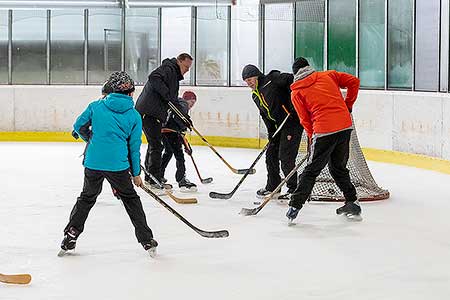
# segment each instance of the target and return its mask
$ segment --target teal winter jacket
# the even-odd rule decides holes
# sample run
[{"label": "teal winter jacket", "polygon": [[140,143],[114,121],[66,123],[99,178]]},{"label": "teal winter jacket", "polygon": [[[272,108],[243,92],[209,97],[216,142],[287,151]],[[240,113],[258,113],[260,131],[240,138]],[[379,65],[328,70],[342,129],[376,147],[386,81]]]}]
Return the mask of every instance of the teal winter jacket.
[{"label": "teal winter jacket", "polygon": [[[142,129],[142,122],[140,114],[134,108],[134,103],[132,97],[123,94],[113,93],[108,95],[105,99],[95,101],[89,104],[85,111],[78,117],[74,125],[74,129],[88,144],[85,153],[83,164],[86,168],[104,171],[121,171],[129,169],[134,177],[140,174],[140,152]],[[91,127],[88,141],[85,136],[79,132],[90,125]]]}]

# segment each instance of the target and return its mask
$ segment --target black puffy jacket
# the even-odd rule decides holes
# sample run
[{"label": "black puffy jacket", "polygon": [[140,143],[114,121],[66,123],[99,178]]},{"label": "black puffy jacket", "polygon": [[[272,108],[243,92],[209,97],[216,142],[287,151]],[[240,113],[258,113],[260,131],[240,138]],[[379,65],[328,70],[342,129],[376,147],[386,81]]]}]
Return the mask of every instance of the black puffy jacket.
[{"label": "black puffy jacket", "polygon": [[178,106],[179,81],[184,79],[178,66],[176,58],[164,59],[160,67],[156,69],[148,76],[148,80],[145,85],[143,90],[139,96],[136,103],[136,110],[142,115],[147,115],[155,117],[162,122],[166,122],[168,111],[168,100]]},{"label": "black puffy jacket", "polygon": [[290,95],[291,93],[290,86],[293,81],[293,75],[288,73],[280,73],[280,71],[274,70],[268,74],[259,76],[258,81],[257,89],[252,92],[252,97],[260,112],[260,114],[267,128],[270,137],[275,132],[278,127],[283,121],[287,115],[286,111],[284,110],[283,106],[292,114],[284,126],[285,128],[290,127],[297,127],[302,128],[297,114],[292,104]]}]

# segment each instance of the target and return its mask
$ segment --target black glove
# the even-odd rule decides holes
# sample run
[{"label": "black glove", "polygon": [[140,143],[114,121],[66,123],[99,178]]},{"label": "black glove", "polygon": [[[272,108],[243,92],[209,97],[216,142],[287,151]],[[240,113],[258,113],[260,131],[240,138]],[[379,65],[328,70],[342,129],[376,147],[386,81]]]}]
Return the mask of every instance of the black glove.
[{"label": "black glove", "polygon": [[79,135],[78,134],[74,129],[71,134],[75,139],[79,139]]},{"label": "black glove", "polygon": [[192,120],[189,115],[184,115],[186,119],[187,122],[186,126],[191,130],[193,126],[193,124]]}]

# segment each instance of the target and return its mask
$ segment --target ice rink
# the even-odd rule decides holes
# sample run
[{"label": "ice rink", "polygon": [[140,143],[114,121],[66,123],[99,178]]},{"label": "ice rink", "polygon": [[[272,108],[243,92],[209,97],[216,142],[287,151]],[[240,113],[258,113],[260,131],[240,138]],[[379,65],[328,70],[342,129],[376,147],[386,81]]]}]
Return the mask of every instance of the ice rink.
[{"label": "ice rink", "polygon": [[[257,174],[249,176],[231,200],[215,200],[208,197],[209,191],[230,192],[242,176],[234,174],[206,147],[194,147],[194,155],[203,177],[214,177],[214,182],[208,185],[200,185],[191,162],[187,160],[188,178],[199,186],[198,193],[182,194],[173,188],[178,197],[196,196],[200,203],[192,205],[176,204],[166,196],[162,198],[195,225],[206,230],[228,229],[231,237],[223,239],[202,239],[143,191],[139,191],[149,224],[159,244],[157,258],[152,260],[136,241],[132,225],[121,203],[114,198],[107,182],[87,221],[85,231],[78,240],[75,254],[61,258],[56,256],[70,212],[82,188],[83,172],[82,161],[83,143],[0,143],[1,170],[0,217],[0,273],[30,273],[34,278],[28,286],[0,285],[0,300],[158,299],[356,299],[397,300],[450,299],[450,197],[448,191],[450,176],[430,171],[388,164],[368,162],[377,183],[391,192],[390,200],[362,204],[364,222],[352,223],[334,214],[338,204],[312,203],[302,208],[296,226],[288,227],[285,215],[288,206],[272,202],[255,217],[242,217],[238,213],[242,207],[254,207],[255,191],[264,185],[266,173],[263,159],[257,164]],[[247,168],[260,150],[248,149],[217,148],[234,168]],[[172,161],[166,177],[174,184],[174,165]],[[144,159],[146,144],[141,152]]]}]

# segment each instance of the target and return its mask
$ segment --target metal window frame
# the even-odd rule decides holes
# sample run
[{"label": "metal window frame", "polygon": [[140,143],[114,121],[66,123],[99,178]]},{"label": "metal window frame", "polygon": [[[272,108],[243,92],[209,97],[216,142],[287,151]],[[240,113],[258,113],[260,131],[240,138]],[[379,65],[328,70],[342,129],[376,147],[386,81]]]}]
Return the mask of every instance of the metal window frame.
[{"label": "metal window frame", "polygon": [[12,28],[13,16],[13,12],[12,10],[8,10],[8,85],[12,85],[12,68],[13,70],[12,63]]},{"label": "metal window frame", "polygon": [[191,50],[191,56],[194,58],[194,62],[191,67],[190,85],[192,86],[196,86],[197,84],[197,31],[197,7],[193,6],[191,6],[191,46],[190,44]]},{"label": "metal window frame", "polygon": [[258,62],[259,67],[262,72],[265,73],[265,5],[263,4],[259,4],[258,8],[259,12],[258,13],[259,17],[258,22],[258,49],[259,53]]},{"label": "metal window frame", "polygon": [[47,28],[46,55],[46,70],[47,74],[46,78],[47,82],[47,86],[51,84],[51,10],[48,9],[46,12],[47,12]]},{"label": "metal window frame", "polygon": [[415,57],[416,53],[416,0],[413,0],[413,10],[412,21],[413,25],[412,32],[412,71],[411,69],[412,74],[412,78],[411,91],[415,91],[415,73],[416,61]]},{"label": "metal window frame", "polygon": [[323,56],[323,70],[327,70],[328,68],[328,35],[329,15],[329,0],[325,0],[325,8],[324,33],[324,37]]},{"label": "metal window frame", "polygon": [[231,87],[232,79],[232,72],[231,67],[232,69],[232,63],[231,58],[232,60],[232,54],[231,52],[232,48],[231,41],[232,37],[231,26],[231,17],[232,19],[231,12],[231,6],[228,6],[227,9],[227,87]]},{"label": "metal window frame", "polygon": [[384,30],[385,28],[384,37],[384,48],[385,52],[384,63],[385,67],[384,78],[384,89],[385,91],[388,90],[388,37],[389,39],[388,32],[388,4],[389,0],[385,0],[385,23]]},{"label": "metal window frame", "polygon": [[88,59],[89,41],[88,36],[89,30],[88,32],[89,26],[89,11],[88,9],[84,9],[84,85],[88,85]]},{"label": "metal window frame", "polygon": [[355,76],[359,77],[359,23],[360,19],[359,14],[359,0],[355,0],[355,45]]}]

